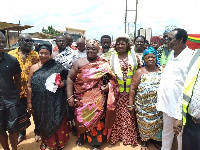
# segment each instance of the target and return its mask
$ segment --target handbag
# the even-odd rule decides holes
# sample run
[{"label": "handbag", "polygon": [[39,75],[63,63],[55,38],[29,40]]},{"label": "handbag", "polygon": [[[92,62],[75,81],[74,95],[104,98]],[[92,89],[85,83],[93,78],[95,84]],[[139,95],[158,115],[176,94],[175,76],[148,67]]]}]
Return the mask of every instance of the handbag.
[{"label": "handbag", "polygon": [[20,133],[21,132],[25,130],[27,129],[25,128],[27,128],[31,125],[30,118],[31,116],[27,111],[25,106],[19,102],[19,104],[17,106],[18,120],[19,125],[18,123],[19,127],[18,125],[19,129]]}]

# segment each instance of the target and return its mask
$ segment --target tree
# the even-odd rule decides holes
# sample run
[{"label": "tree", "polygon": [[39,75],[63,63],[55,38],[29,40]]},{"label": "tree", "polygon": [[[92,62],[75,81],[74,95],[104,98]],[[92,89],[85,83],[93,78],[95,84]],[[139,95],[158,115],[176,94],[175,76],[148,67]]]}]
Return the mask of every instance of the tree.
[{"label": "tree", "polygon": [[59,35],[57,34],[62,34],[60,32],[54,29],[52,25],[47,27],[49,28],[48,29],[44,29],[44,28],[43,26],[42,32],[48,34],[55,36]]}]

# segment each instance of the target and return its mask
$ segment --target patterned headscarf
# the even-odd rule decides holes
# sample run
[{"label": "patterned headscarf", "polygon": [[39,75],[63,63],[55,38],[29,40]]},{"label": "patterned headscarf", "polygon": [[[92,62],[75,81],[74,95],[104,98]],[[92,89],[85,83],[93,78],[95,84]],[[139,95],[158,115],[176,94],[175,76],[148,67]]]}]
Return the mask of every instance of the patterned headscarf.
[{"label": "patterned headscarf", "polygon": [[96,48],[97,46],[98,52],[100,50],[99,43],[98,41],[89,39],[86,43],[86,47],[88,44],[91,44],[95,46]]},{"label": "patterned headscarf", "polygon": [[158,42],[159,44],[160,45],[161,45],[160,38],[159,36],[152,36],[150,40],[150,43],[154,42]]},{"label": "patterned headscarf", "polygon": [[176,28],[176,26],[166,26],[165,28],[165,32],[169,33],[170,32]]},{"label": "patterned headscarf", "polygon": [[[143,55],[142,60],[144,60],[144,57],[148,54],[152,54],[156,55],[156,64],[160,65],[159,64],[159,63],[158,59],[159,61],[158,57],[157,52],[153,47],[149,47],[143,51]],[[144,65],[145,67],[145,62]]]}]

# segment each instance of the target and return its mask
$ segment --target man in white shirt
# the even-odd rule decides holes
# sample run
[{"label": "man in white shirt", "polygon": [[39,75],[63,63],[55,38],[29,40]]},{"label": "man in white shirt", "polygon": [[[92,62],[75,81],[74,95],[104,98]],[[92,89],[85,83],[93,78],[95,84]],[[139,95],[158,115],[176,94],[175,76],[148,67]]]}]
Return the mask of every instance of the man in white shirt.
[{"label": "man in white shirt", "polygon": [[85,48],[85,39],[83,38],[79,38],[76,43],[77,45],[77,49],[79,50],[75,51],[75,53],[78,58],[82,58],[87,56]]},{"label": "man in white shirt", "polygon": [[[162,150],[171,150],[174,135],[173,124],[176,120],[176,119],[181,120],[182,118],[182,97],[184,84],[186,77],[188,73],[188,69],[190,61],[193,55],[194,51],[188,48],[185,44],[188,36],[186,31],[183,29],[178,28],[170,32],[168,36],[168,47],[172,50],[174,50],[168,62],[162,75],[160,84],[158,92],[157,106],[156,107],[158,111],[162,111],[163,113],[163,122],[162,143]],[[178,150],[182,150],[182,132],[181,131],[177,137],[178,145]]]}]

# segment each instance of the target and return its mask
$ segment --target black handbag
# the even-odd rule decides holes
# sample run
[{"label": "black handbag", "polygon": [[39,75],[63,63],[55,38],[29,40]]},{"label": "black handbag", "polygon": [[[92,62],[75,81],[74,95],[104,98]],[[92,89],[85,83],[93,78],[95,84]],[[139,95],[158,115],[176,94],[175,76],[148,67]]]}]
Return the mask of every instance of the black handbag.
[{"label": "black handbag", "polygon": [[19,128],[19,131],[22,132],[23,131],[31,125],[30,119],[31,115],[27,112],[26,107],[19,102],[19,104],[17,106],[18,120],[19,125],[18,123],[19,127],[18,125]]}]

